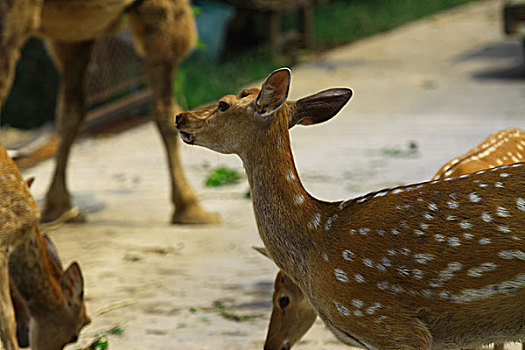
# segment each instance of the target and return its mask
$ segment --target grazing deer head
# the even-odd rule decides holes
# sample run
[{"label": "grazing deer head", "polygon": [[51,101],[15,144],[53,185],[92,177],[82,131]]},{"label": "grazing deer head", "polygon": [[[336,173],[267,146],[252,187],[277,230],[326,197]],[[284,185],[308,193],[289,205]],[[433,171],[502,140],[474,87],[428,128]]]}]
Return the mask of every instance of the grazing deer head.
[{"label": "grazing deer head", "polygon": [[[264,347],[265,350],[289,350],[308,331],[315,321],[317,316],[308,299],[295,283],[280,270],[276,276],[274,285],[273,302],[273,306],[267,336]],[[253,247],[256,251],[271,259],[266,249],[261,247]]]},{"label": "grazing deer head", "polygon": [[525,165],[520,163],[457,177],[383,190],[347,201],[327,202],[316,199],[306,192],[299,179],[292,155],[288,129],[296,124],[311,125],[329,120],[351,97],[351,89],[338,89],[294,102],[286,102],[290,79],[290,70],[280,69],[269,75],[259,90],[246,90],[238,96],[225,96],[217,104],[177,115],[176,122],[183,141],[226,153],[236,153],[242,159],[250,185],[254,210],[260,236],[274,262],[305,294],[318,314],[332,332],[344,343],[369,349],[436,349],[473,346],[490,343],[525,339]]},{"label": "grazing deer head", "polygon": [[[47,243],[38,226],[39,211],[28,189],[32,179],[25,183],[18,169],[4,150],[0,148],[0,194],[3,201],[0,205],[0,225],[3,229],[0,235],[0,247],[6,247],[5,251],[0,248],[0,273],[6,278],[0,278],[0,300],[5,306],[3,311],[11,309],[9,313],[0,313],[0,325],[2,329],[2,340],[8,349],[17,349],[16,332],[21,346],[30,346],[35,350],[58,350],[77,339],[80,330],[91,321],[86,313],[83,295],[83,280],[80,268],[76,262],[71,264],[67,270],[63,272],[56,250],[48,238]],[[12,318],[13,303],[16,309],[18,324],[16,329]],[[10,303],[12,297],[14,302]]]}]

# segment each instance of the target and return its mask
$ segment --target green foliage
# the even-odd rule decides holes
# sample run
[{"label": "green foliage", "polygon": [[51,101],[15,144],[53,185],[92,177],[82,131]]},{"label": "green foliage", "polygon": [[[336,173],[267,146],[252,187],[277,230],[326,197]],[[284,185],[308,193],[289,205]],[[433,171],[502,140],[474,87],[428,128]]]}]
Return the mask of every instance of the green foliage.
[{"label": "green foliage", "polygon": [[262,79],[271,71],[281,66],[278,60],[272,57],[268,50],[262,49],[258,49],[246,54],[237,56],[222,62],[209,62],[204,57],[192,56],[185,60],[179,68],[178,75],[183,75],[174,85],[175,95],[178,101],[185,101],[186,107],[182,109],[192,109],[204,104],[212,102],[226,94],[239,92],[241,88],[246,86],[255,80]]},{"label": "green foliage", "polygon": [[458,5],[473,1],[473,0],[357,0],[350,1],[345,0],[337,0],[327,3],[319,4],[315,10],[315,35],[321,47],[330,47],[391,29],[406,23]]},{"label": "green foliage", "polygon": [[213,304],[214,307],[221,317],[225,318],[225,319],[237,322],[249,321],[254,319],[258,316],[254,315],[239,315],[230,311],[230,308],[226,306],[221,302],[216,300]]},{"label": "green foliage", "polygon": [[87,350],[104,350],[108,349],[109,345],[106,335],[102,334],[98,336],[97,337],[97,338],[90,344],[88,348],[84,349]]},{"label": "green foliage", "polygon": [[114,327],[108,331],[110,332],[108,333],[115,335],[122,335],[124,331],[123,330],[120,326],[116,326]]},{"label": "green foliage", "polygon": [[234,170],[222,167],[223,168],[218,168],[212,171],[208,176],[206,180],[205,185],[211,187],[215,187],[224,185],[237,183],[241,176],[239,173]]}]

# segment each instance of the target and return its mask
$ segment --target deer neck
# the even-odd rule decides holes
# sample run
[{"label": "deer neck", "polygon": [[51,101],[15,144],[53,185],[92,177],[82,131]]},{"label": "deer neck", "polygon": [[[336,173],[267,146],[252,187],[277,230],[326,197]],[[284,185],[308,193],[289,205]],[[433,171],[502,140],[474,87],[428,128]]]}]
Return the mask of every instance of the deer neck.
[{"label": "deer neck", "polygon": [[309,221],[322,209],[323,203],[310,196],[304,188],[300,180],[295,166],[290,144],[287,121],[283,116],[275,115],[281,122],[274,122],[261,136],[265,141],[253,143],[264,146],[247,150],[241,155],[251,189],[251,195],[258,229],[262,240],[276,264],[289,275],[308,273],[308,253],[314,249],[311,234],[307,227]]},{"label": "deer neck", "polygon": [[62,296],[60,289],[59,281],[61,274],[59,267],[55,264],[47,249],[44,239],[36,225],[31,231],[23,243],[13,249],[10,255],[9,268],[10,277],[13,282],[14,286],[22,297],[31,314],[35,315],[55,309],[61,304]]}]

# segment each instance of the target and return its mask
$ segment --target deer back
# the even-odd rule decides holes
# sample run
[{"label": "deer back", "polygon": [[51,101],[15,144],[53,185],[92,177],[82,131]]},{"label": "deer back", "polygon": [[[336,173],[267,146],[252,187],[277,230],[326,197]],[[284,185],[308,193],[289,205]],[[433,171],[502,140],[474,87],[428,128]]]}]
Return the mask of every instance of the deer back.
[{"label": "deer back", "polygon": [[434,176],[433,180],[441,178],[469,173],[504,165],[525,161],[525,131],[517,129],[505,129],[507,130],[497,131],[492,134],[480,144],[476,146],[463,155],[453,159],[445,164]]}]

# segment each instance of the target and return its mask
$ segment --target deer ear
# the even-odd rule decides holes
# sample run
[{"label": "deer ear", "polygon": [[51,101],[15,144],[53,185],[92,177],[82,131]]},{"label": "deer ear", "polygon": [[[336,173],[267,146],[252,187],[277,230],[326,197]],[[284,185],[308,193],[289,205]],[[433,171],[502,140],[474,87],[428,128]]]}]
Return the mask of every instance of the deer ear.
[{"label": "deer ear", "polygon": [[287,68],[281,68],[271,73],[266,79],[262,85],[261,90],[256,99],[255,104],[257,112],[263,116],[267,116],[271,114],[281,107],[285,102],[288,96],[291,77],[291,71]]},{"label": "deer ear", "polygon": [[46,244],[46,247],[52,259],[60,269],[61,270],[63,270],[63,266],[59,256],[58,251],[56,247],[51,239],[47,234],[43,234],[44,240]]},{"label": "deer ear", "polygon": [[65,300],[69,307],[79,306],[82,303],[84,291],[84,286],[82,274],[79,266],[77,262],[73,262],[69,267],[62,275],[60,279],[60,284]]},{"label": "deer ear", "polygon": [[315,125],[326,121],[335,116],[348,101],[349,101],[353,94],[352,90],[348,88],[336,88],[322,91],[313,95],[305,97],[295,102],[295,111],[291,114],[291,118],[289,121],[289,129],[297,124],[306,125]]},{"label": "deer ear", "polygon": [[252,246],[252,248],[264,256],[273,261],[273,260],[270,255],[268,251],[265,247],[260,247]]},{"label": "deer ear", "polygon": [[33,176],[30,177],[25,180],[25,181],[28,188],[30,188],[33,183],[35,179],[35,177]]}]

